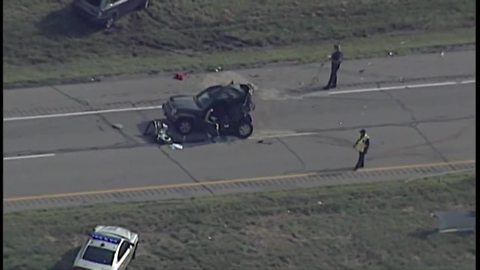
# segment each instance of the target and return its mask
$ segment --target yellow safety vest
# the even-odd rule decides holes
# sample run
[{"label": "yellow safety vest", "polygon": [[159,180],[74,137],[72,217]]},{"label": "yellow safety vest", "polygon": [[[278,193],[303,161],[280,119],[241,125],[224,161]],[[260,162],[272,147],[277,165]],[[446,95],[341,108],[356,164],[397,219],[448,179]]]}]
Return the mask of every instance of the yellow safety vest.
[{"label": "yellow safety vest", "polygon": [[360,152],[364,152],[364,151],[366,147],[366,140],[370,138],[369,137],[366,133],[364,136],[360,137],[357,141],[354,146],[356,150]]}]

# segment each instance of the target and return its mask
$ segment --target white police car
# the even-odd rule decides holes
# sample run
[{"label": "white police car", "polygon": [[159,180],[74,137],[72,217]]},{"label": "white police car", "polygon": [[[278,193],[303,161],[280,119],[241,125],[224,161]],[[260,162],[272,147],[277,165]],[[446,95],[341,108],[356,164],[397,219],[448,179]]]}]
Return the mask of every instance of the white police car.
[{"label": "white police car", "polygon": [[132,232],[125,228],[114,226],[96,226],[90,236],[90,237],[82,247],[76,257],[73,266],[73,270],[112,270],[125,269],[132,259],[134,259],[138,243],[138,234]]}]

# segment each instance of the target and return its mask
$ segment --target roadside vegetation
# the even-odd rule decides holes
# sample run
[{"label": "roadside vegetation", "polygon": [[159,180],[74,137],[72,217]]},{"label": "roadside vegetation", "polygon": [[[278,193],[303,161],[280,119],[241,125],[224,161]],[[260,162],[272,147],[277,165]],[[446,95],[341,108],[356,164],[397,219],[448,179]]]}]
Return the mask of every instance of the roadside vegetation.
[{"label": "roadside vegetation", "polygon": [[331,48],[332,42],[339,41],[343,44],[346,58],[355,58],[386,55],[387,50],[398,54],[454,48],[475,44],[475,0],[349,0],[337,1],[315,0],[178,0],[174,1],[154,0],[148,10],[134,13],[122,18],[112,30],[96,30],[71,13],[71,0],[46,1],[42,0],[4,0],[3,39],[4,87],[52,82],[71,81],[75,78],[88,78],[92,76],[157,72],[179,70],[195,71],[204,70],[214,66],[233,68],[283,61],[324,61]]},{"label": "roadside vegetation", "polygon": [[461,270],[474,269],[476,255],[475,234],[440,234],[433,232],[435,221],[430,215],[433,211],[460,208],[475,210],[475,173],[461,173],[409,181],[382,182],[373,184],[325,187],[284,192],[277,192],[210,197],[183,200],[105,205],[4,214],[3,269],[68,269],[80,245],[85,241],[87,232],[97,224],[112,224],[124,226],[140,233],[141,240],[136,260],[131,264],[131,269],[367,269],[384,269]]}]

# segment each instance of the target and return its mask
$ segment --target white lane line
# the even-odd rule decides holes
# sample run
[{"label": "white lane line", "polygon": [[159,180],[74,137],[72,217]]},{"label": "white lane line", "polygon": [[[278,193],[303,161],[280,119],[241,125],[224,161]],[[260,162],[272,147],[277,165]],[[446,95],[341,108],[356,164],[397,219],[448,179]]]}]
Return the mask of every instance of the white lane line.
[{"label": "white lane line", "polygon": [[421,88],[440,87],[444,86],[448,86],[462,84],[471,84],[477,82],[474,80],[464,80],[466,81],[457,82],[453,81],[434,83],[419,84],[407,85],[389,86],[385,87],[379,87],[360,89],[345,90],[326,92],[328,93],[322,92],[317,92],[304,95],[307,97],[321,96],[330,95],[336,95],[345,94],[358,93],[373,92],[380,91],[403,90]]},{"label": "white lane line", "polygon": [[56,155],[53,153],[49,153],[47,154],[30,155],[18,156],[4,157],[3,159],[4,161],[13,160],[26,159],[39,158],[52,157]]},{"label": "white lane line", "polygon": [[158,105],[156,106],[137,107],[121,108],[104,110],[88,111],[77,112],[67,113],[55,114],[37,115],[21,117],[12,117],[3,119],[4,122],[11,121],[31,120],[63,117],[80,116],[97,114],[114,113],[118,112],[139,111],[158,109],[162,109],[162,105]]}]

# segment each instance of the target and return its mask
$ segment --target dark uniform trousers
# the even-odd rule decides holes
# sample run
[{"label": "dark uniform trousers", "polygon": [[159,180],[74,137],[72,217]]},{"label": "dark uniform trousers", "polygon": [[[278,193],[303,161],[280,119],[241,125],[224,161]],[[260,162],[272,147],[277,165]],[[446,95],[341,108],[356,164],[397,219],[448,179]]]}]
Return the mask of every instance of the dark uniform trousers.
[{"label": "dark uniform trousers", "polygon": [[327,87],[336,87],[337,81],[337,73],[340,67],[340,63],[336,63],[332,62],[331,67],[331,71],[329,80],[327,84]]},{"label": "dark uniform trousers", "polygon": [[359,152],[359,157],[356,165],[355,166],[356,169],[361,168],[365,167],[364,166],[364,161],[366,153],[366,151],[362,151],[364,152]]}]

